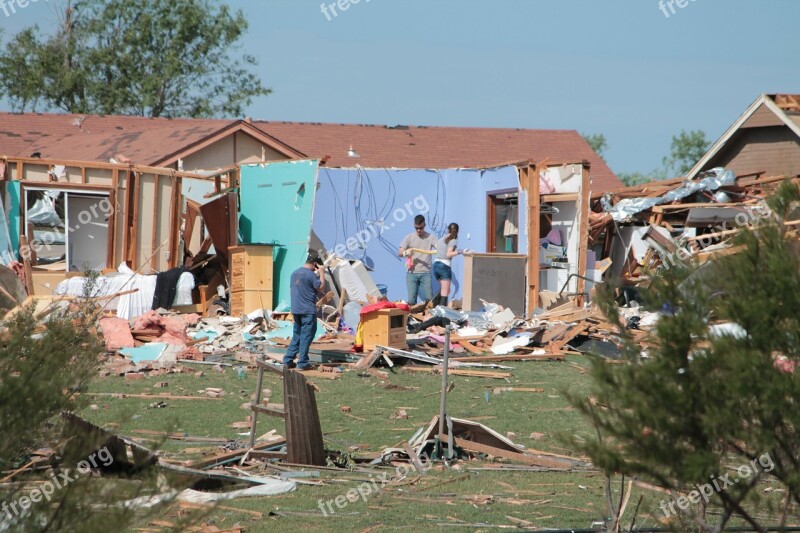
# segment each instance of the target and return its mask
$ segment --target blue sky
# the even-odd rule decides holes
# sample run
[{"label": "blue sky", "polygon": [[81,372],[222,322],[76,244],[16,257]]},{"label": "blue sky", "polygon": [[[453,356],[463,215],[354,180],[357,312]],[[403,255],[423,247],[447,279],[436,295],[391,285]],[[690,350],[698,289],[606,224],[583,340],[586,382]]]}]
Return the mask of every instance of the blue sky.
[{"label": "blue sky", "polygon": [[[361,0],[335,16],[321,12],[321,0],[229,0],[232,7],[243,10],[251,25],[242,47],[259,59],[259,73],[274,93],[249,105],[247,115],[258,119],[331,122],[576,129],[584,133],[604,133],[610,145],[605,157],[615,172],[649,171],[659,166],[669,149],[671,136],[683,130],[703,129],[711,140],[716,139],[761,92],[800,92],[800,43],[794,36],[800,8],[798,0],[679,0],[687,5],[662,12],[658,0]],[[35,22],[47,30],[55,23],[57,0],[39,0],[7,17],[0,10],[0,25],[8,35]]]}]

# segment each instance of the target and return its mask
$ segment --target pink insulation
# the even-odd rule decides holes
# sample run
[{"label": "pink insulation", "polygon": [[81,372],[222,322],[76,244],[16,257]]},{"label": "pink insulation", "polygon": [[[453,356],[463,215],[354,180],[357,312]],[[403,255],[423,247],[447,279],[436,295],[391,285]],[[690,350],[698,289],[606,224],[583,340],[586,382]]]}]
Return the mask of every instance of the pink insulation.
[{"label": "pink insulation", "polygon": [[104,317],[99,320],[100,327],[108,351],[116,351],[122,348],[130,348],[134,347],[134,341],[128,321],[118,317]]}]

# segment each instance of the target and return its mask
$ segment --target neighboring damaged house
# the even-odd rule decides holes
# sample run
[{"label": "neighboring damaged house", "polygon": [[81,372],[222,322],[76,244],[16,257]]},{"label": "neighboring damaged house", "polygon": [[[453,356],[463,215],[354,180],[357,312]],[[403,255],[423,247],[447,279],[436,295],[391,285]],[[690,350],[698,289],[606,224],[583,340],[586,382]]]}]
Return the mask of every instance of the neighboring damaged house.
[{"label": "neighboring damaged house", "polygon": [[791,176],[800,173],[800,95],[776,94],[772,95],[762,94],[714,144],[700,161],[692,168],[687,177],[693,180],[700,172],[723,166],[738,176],[753,174],[763,174],[767,176]]}]

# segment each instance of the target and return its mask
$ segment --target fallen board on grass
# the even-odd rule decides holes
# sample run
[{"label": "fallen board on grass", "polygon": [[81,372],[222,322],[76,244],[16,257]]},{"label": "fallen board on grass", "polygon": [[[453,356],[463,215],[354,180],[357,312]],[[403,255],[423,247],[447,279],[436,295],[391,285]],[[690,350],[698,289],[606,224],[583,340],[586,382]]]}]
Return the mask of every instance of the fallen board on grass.
[{"label": "fallen board on grass", "polygon": [[451,357],[450,361],[467,362],[494,362],[517,361],[562,361],[565,357],[560,354],[510,354],[508,355],[479,355],[471,356]]},{"label": "fallen board on grass", "polygon": [[[480,377],[500,379],[504,379],[513,377],[513,374],[506,372],[499,372],[476,370],[458,369],[448,368],[448,374],[450,375],[474,377]],[[422,373],[437,374],[441,373],[442,369],[441,367],[424,367],[404,366],[403,370]]]}]

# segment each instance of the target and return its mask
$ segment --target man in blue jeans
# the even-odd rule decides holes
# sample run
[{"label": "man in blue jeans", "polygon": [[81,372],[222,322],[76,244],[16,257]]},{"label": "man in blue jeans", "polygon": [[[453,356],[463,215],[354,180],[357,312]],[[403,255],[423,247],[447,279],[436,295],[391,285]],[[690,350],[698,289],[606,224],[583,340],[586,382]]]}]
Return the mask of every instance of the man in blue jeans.
[{"label": "man in blue jeans", "polygon": [[[294,319],[293,334],[291,342],[283,359],[284,366],[289,369],[296,368],[300,370],[312,370],[316,367],[309,361],[308,352],[317,328],[316,305],[318,292],[323,291],[325,285],[324,270],[322,262],[316,255],[310,253],[304,265],[291,274],[291,310]],[[294,361],[295,357],[299,358],[296,365]]]},{"label": "man in blue jeans", "polygon": [[424,215],[417,215],[414,220],[415,232],[405,236],[400,245],[399,255],[407,258],[407,276],[408,304],[412,306],[416,304],[418,295],[423,302],[431,300],[431,271],[432,255],[415,250],[427,251],[432,250],[436,244],[436,238],[431,234],[425,231],[426,223]]}]

